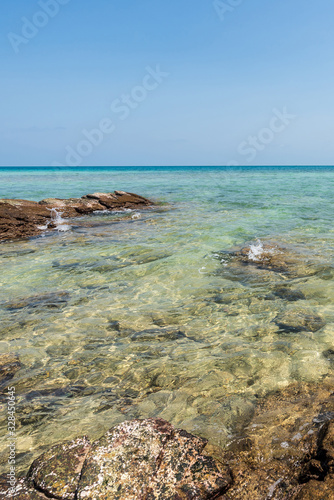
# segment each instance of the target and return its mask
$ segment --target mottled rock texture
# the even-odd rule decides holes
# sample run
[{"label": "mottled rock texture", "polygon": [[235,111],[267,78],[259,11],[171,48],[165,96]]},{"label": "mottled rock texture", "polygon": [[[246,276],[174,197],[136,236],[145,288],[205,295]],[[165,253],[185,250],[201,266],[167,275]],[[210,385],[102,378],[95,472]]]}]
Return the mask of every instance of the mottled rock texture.
[{"label": "mottled rock texture", "polygon": [[27,483],[25,478],[21,478],[17,481],[15,486],[12,488],[8,482],[6,476],[0,477],[0,499],[7,500],[45,500],[48,498],[43,493],[39,492],[33,488],[30,488]]},{"label": "mottled rock texture", "polygon": [[35,500],[46,498],[81,500],[251,500],[334,500],[334,394],[327,385],[317,390],[311,384],[302,386],[292,386],[265,399],[260,403],[246,435],[236,439],[227,450],[222,450],[200,438],[178,429],[162,419],[132,420],[116,426],[92,444],[84,438],[54,446],[34,461],[26,478],[18,480],[15,491],[9,491],[6,477],[0,478],[0,499]]},{"label": "mottled rock texture", "polygon": [[94,443],[87,457],[83,470],[78,492],[78,499],[91,499],[98,498],[102,500],[112,498],[122,500],[141,499],[149,500],[157,499],[162,500],[175,499],[210,499],[225,491],[231,482],[231,477],[228,468],[209,457],[202,456],[201,453],[207,443],[205,440],[173,428],[168,422],[158,419],[148,419],[143,421],[139,420],[124,423],[114,428],[99,440]]},{"label": "mottled rock texture", "polygon": [[29,485],[34,488],[42,492],[49,497],[71,500],[75,499],[83,464],[90,448],[89,440],[85,437],[73,441],[56,445],[36,459],[31,466],[27,476]]},{"label": "mottled rock texture", "polygon": [[95,193],[84,196],[82,198],[60,199],[46,199],[39,202],[24,200],[18,200],[4,199],[0,200],[0,241],[22,238],[26,238],[38,235],[43,230],[39,227],[47,225],[50,228],[54,227],[52,220],[52,209],[56,209],[64,217],[74,217],[91,213],[95,211],[110,210],[117,210],[125,208],[131,209],[147,207],[153,205],[151,201],[138,195],[121,191],[116,191],[113,193]]},{"label": "mottled rock texture", "polygon": [[84,438],[54,446],[34,461],[30,468],[26,479],[20,479],[17,484],[14,495],[10,496],[4,481],[0,482],[0,498],[30,499],[53,498],[64,500],[88,499],[101,500],[113,499],[122,500],[213,500],[226,491],[232,482],[229,468],[211,457],[201,454],[208,441],[175,428],[163,419],[131,420],[113,428],[102,437],[91,445],[88,440]]}]

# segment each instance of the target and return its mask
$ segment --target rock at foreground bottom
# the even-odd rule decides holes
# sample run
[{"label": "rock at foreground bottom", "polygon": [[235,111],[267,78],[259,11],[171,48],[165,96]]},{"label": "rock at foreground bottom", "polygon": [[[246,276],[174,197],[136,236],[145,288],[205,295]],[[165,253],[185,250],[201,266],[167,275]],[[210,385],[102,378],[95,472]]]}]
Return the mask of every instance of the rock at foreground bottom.
[{"label": "rock at foreground bottom", "polygon": [[42,227],[46,226],[50,228],[55,227],[53,220],[58,212],[64,217],[75,217],[89,214],[97,211],[145,208],[155,204],[149,200],[136,194],[120,191],[116,191],[113,193],[95,193],[86,195],[81,198],[61,199],[52,198],[43,200],[39,202],[24,200],[0,199],[0,241],[31,237],[39,235],[42,231]]},{"label": "rock at foreground bottom", "polygon": [[66,500],[78,499],[111,500],[214,500],[227,491],[232,482],[230,469],[207,455],[201,454],[208,441],[175,428],[163,419],[132,420],[113,428],[101,438],[91,445],[86,438],[55,446],[34,461],[25,481],[20,480],[14,493],[0,491],[0,498],[11,498],[18,500],[45,498],[54,498]]}]

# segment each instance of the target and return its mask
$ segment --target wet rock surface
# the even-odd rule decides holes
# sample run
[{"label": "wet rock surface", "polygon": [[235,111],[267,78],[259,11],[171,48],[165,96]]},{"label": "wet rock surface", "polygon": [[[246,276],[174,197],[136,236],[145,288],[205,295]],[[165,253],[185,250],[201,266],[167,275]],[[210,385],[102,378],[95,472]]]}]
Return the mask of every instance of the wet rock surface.
[{"label": "wet rock surface", "polygon": [[5,479],[0,482],[0,498],[30,499],[49,498],[67,499],[168,500],[190,499],[249,500],[330,500],[334,498],[334,403],[333,380],[329,379],[320,387],[313,384],[294,385],[260,400],[251,419],[234,439],[227,449],[223,450],[201,438],[174,427],[163,419],[130,420],[114,427],[92,444],[84,438],[54,446],[34,461],[26,477],[18,482],[15,495],[9,497]]},{"label": "wet rock surface", "polygon": [[85,437],[75,441],[61,444],[53,447],[34,461],[28,473],[28,485],[42,492],[49,497],[74,500],[78,486],[82,467],[90,447],[89,440]]},{"label": "wet rock surface", "polygon": [[202,453],[208,441],[175,428],[164,420],[160,419],[132,420],[113,428],[102,437],[91,445],[85,438],[55,446],[35,460],[30,468],[26,479],[20,479],[16,486],[15,493],[10,495],[5,480],[1,484],[0,498],[30,499],[47,498],[70,499],[109,499],[140,500],[214,499],[227,490],[232,482],[229,468],[211,457]]},{"label": "wet rock surface", "polygon": [[4,499],[12,500],[10,499],[21,500],[45,500],[48,498],[43,493],[39,492],[33,488],[30,488],[27,483],[25,478],[21,478],[17,481],[15,486],[13,488],[9,485],[7,480],[7,476],[2,476],[0,479],[0,499]]},{"label": "wet rock surface", "polygon": [[18,200],[4,199],[0,200],[0,241],[24,238],[40,235],[45,225],[50,229],[55,227],[54,222],[52,219],[55,214],[55,210],[65,217],[76,217],[92,213],[96,211],[143,208],[154,205],[151,201],[138,195],[121,191],[116,191],[113,193],[97,193],[86,195],[81,198],[61,199],[53,198],[47,199],[37,202],[26,200]]}]

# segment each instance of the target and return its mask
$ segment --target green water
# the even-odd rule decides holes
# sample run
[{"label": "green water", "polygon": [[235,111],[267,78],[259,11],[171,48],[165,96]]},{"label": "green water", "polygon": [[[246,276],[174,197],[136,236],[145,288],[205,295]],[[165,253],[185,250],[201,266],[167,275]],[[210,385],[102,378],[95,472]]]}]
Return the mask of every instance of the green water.
[{"label": "green water", "polygon": [[[211,442],[223,446],[248,423],[258,399],[295,381],[318,382],[333,371],[334,333],[334,310],[333,211],[334,169],[250,169],[155,169],[6,170],[0,170],[0,197],[35,199],[78,196],[95,191],[127,190],[161,201],[161,205],[151,210],[113,214],[98,214],[67,221],[69,231],[54,231],[30,240],[0,244],[0,353],[18,353],[22,366],[12,381],[18,395],[17,413],[19,466],[25,468],[44,446],[85,433],[94,439],[115,424],[131,418],[162,417],[183,428],[208,438]],[[220,253],[258,240],[286,247],[297,255],[302,266],[315,271],[293,277],[248,266],[236,274]],[[326,326],[315,332],[281,332],[274,320],[278,315],[290,310],[297,313],[301,311],[321,316]],[[302,293],[305,299],[292,302],[271,293],[283,284]],[[0,439],[2,470],[6,471],[7,449],[6,413],[2,411]]]}]

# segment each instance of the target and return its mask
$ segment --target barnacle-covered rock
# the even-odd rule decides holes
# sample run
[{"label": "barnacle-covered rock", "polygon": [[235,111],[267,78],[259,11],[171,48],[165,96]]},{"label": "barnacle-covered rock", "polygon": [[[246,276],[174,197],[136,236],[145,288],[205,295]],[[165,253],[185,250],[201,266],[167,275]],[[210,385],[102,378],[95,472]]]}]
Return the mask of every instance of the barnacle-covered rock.
[{"label": "barnacle-covered rock", "polygon": [[229,469],[213,459],[200,455],[207,442],[184,431],[177,430],[167,422],[161,419],[149,419],[126,422],[112,429],[104,436],[93,444],[85,462],[78,491],[78,500],[99,498],[99,500],[116,499],[121,500],[144,499],[142,500],[210,499],[225,491],[232,481]]},{"label": "barnacle-covered rock", "polygon": [[79,439],[54,446],[34,461],[31,466],[27,476],[29,485],[41,491],[47,496],[53,498],[58,498],[66,500],[74,500],[78,486],[82,467],[90,447],[90,441],[85,437]]}]

